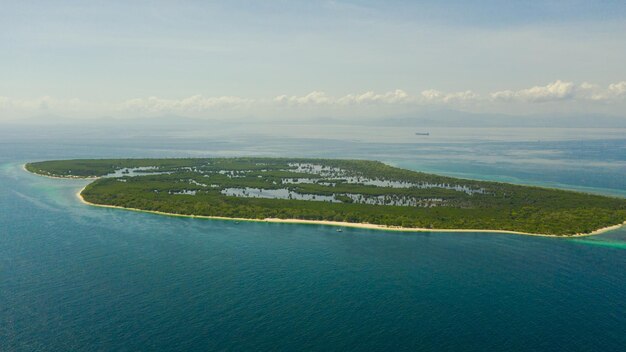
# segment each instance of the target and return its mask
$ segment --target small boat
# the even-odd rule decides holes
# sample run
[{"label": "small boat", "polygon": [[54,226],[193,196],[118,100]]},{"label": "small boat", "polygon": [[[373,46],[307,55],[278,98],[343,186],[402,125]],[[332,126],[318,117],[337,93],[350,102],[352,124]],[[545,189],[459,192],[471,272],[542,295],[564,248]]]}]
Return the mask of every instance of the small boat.
[{"label": "small boat", "polygon": [[429,132],[416,132],[415,135],[422,136],[429,136]]},{"label": "small boat", "polygon": [[344,230],[341,229],[337,229],[336,232],[341,232]]}]

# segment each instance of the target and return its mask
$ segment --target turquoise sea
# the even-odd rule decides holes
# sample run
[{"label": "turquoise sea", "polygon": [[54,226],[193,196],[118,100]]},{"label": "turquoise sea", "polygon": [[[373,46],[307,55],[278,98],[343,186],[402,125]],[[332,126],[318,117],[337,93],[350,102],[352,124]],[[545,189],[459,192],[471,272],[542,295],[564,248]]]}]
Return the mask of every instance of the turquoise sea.
[{"label": "turquoise sea", "polygon": [[607,131],[472,129],[431,132],[431,138],[416,139],[412,131],[390,129],[377,132],[350,127],[350,138],[336,129],[326,135],[305,128],[301,136],[260,130],[248,134],[207,130],[193,134],[162,131],[158,134],[120,132],[109,135],[20,130],[0,132],[0,351],[196,351],[219,350],[252,351],[278,350],[353,351],[623,351],[626,344],[626,228],[583,239],[557,239],[481,233],[397,233],[348,228],[338,234],[333,227],[191,219],[92,207],[80,203],[74,194],[88,181],[48,179],[27,173],[20,168],[26,161],[67,158],[124,157],[224,156],[244,155],[346,157],[375,159],[411,169],[455,176],[566,188],[626,197],[626,140],[621,130],[611,136]]}]

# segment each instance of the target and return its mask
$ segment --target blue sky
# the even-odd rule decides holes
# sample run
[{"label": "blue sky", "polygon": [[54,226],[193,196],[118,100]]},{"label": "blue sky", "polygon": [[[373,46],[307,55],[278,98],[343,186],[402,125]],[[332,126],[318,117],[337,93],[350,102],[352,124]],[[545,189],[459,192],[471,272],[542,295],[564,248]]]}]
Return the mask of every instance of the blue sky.
[{"label": "blue sky", "polygon": [[3,1],[0,13],[0,114],[17,118],[45,113],[91,117],[175,114],[203,117],[220,116],[302,115],[347,116],[361,113],[373,117],[405,113],[432,106],[477,112],[513,112],[517,114],[594,112],[620,115],[625,108],[626,91],[626,1],[293,1],[112,1],[96,2],[74,1]]}]

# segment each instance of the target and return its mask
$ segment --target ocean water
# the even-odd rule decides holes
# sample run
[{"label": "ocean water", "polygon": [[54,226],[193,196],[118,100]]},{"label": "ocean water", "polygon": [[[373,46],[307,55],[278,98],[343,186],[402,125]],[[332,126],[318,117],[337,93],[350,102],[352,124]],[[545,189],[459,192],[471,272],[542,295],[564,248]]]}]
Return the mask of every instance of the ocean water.
[{"label": "ocean water", "polygon": [[63,138],[46,135],[4,135],[0,140],[0,351],[276,350],[363,351],[386,350],[431,351],[623,351],[626,344],[626,228],[583,239],[557,239],[481,233],[397,233],[348,228],[338,234],[332,226],[269,224],[178,218],[82,205],[74,194],[89,181],[51,179],[28,174],[20,168],[25,161],[85,157],[149,157],[246,155],[348,157],[376,159],[407,168],[456,176],[567,188],[626,197],[626,139],[599,137],[603,132],[575,135],[553,131],[539,140],[535,130],[510,139],[511,131],[481,131],[494,138],[474,138],[476,131],[461,131],[444,139],[414,140],[393,129],[368,140],[366,131],[356,139],[254,135],[163,135],[157,140],[139,135],[132,136]]}]

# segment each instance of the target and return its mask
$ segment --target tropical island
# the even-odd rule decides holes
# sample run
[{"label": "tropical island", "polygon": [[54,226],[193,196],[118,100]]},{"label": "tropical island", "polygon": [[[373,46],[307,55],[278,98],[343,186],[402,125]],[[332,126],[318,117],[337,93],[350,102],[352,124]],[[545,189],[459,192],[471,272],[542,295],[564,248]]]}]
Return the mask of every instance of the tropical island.
[{"label": "tropical island", "polygon": [[88,159],[33,162],[25,165],[26,170],[43,176],[69,178],[95,178],[78,194],[85,202],[94,205],[162,213],[172,215],[264,221],[316,223],[411,231],[488,231],[553,236],[577,236],[593,234],[622,225],[626,220],[626,199],[548,188],[455,178],[412,171],[391,166],[378,161],[293,158],[241,158],[117,159]]}]

